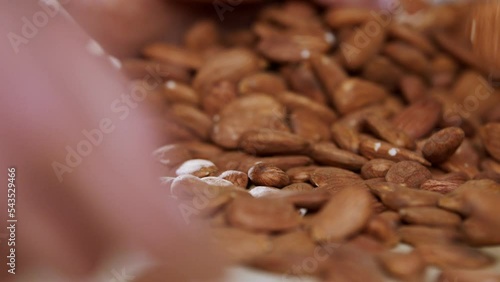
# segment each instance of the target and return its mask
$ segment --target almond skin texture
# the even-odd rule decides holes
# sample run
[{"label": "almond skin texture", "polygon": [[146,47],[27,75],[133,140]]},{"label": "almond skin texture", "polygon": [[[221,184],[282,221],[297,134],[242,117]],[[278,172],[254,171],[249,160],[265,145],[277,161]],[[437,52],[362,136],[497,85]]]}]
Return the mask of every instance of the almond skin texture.
[{"label": "almond skin texture", "polygon": [[354,189],[345,189],[338,192],[332,198],[318,214],[314,218],[310,230],[312,238],[316,241],[321,242],[332,242],[341,241],[350,236],[354,235],[362,229],[368,221],[371,214],[371,196],[367,190],[358,188]]},{"label": "almond skin texture", "polygon": [[225,171],[218,176],[220,178],[230,181],[234,185],[238,187],[246,188],[248,183],[248,177],[246,173],[238,171],[230,170],[226,171]]},{"label": "almond skin texture", "polygon": [[419,101],[418,101],[411,105],[394,117],[393,121],[392,121],[395,127],[403,131],[413,138],[417,139],[425,136],[431,132],[438,122],[441,116],[442,107],[440,102],[432,98],[425,98]]},{"label": "almond skin texture", "polygon": [[281,188],[289,184],[290,181],[288,175],[282,170],[275,166],[270,165],[263,163],[258,163],[250,168],[248,172],[248,176],[252,182],[256,185],[269,186]]},{"label": "almond skin texture", "polygon": [[294,134],[272,130],[259,130],[257,131],[250,131],[243,134],[239,142],[239,147],[248,153],[258,155],[287,154],[299,153],[304,151],[308,147],[308,142],[300,136]]},{"label": "almond skin texture", "polygon": [[332,143],[326,142],[317,143],[312,146],[310,150],[309,156],[319,164],[327,165],[352,170],[359,170],[368,160],[363,157],[345,150],[339,149]]},{"label": "almond skin texture", "polygon": [[371,82],[360,79],[352,78],[344,81],[335,92],[333,99],[333,102],[339,112],[345,114],[378,101],[379,101],[388,96],[388,94],[385,89]]},{"label": "almond skin texture", "polygon": [[386,174],[389,170],[395,163],[395,162],[389,160],[381,159],[373,159],[364,164],[362,168],[361,169],[361,174],[364,179],[369,179],[374,178],[385,177]]},{"label": "almond skin texture", "polygon": [[491,123],[486,125],[481,128],[481,137],[486,148],[489,154],[498,161],[500,161],[500,123]]},{"label": "almond skin texture", "polygon": [[226,218],[231,225],[240,228],[251,231],[276,231],[292,229],[298,226],[300,222],[300,216],[295,210],[292,205],[284,200],[280,200],[264,198],[258,198],[236,197],[227,208],[226,214]]},{"label": "almond skin texture", "polygon": [[404,184],[408,187],[413,188],[418,188],[427,180],[432,178],[432,175],[428,169],[420,164],[416,162],[410,161],[402,161],[393,165],[388,171],[385,177],[386,181],[394,183]]},{"label": "almond skin texture", "polygon": [[443,162],[453,155],[458,148],[461,144],[463,140],[465,135],[462,129],[455,127],[450,127],[441,130],[433,134],[425,143],[422,149],[422,153],[425,158],[434,164],[438,164]]}]

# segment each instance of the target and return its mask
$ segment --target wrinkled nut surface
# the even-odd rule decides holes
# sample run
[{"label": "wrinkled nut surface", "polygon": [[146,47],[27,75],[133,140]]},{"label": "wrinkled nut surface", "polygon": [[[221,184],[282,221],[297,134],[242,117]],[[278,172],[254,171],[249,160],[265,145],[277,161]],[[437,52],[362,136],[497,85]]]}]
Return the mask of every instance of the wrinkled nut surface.
[{"label": "wrinkled nut surface", "polygon": [[227,208],[226,217],[228,223],[235,227],[242,228],[251,231],[282,231],[295,228],[300,224],[300,216],[294,209],[292,204],[284,200],[279,200],[264,198],[258,198],[236,197]]},{"label": "wrinkled nut surface", "polygon": [[439,132],[433,134],[425,143],[422,149],[422,153],[425,158],[434,164],[440,163],[446,161],[458,148],[461,144],[463,140],[465,135],[462,129],[455,127],[451,127],[440,130]]},{"label": "wrinkled nut surface", "polygon": [[411,188],[418,188],[427,180],[432,178],[432,174],[430,172],[427,168],[416,162],[410,161],[402,161],[393,165],[387,172],[385,176],[386,181],[405,185]]},{"label": "wrinkled nut surface", "polygon": [[345,189],[336,193],[320,212],[313,218],[310,228],[311,235],[314,240],[320,242],[336,242],[341,241],[353,235],[362,230],[365,225],[368,221],[371,213],[371,201],[372,197],[367,190],[358,188],[354,189]]},{"label": "wrinkled nut surface", "polygon": [[258,185],[270,186],[275,187],[281,188],[289,184],[290,181],[288,175],[282,170],[275,166],[264,163],[257,163],[249,169],[248,174],[249,179],[251,180],[253,184]]}]

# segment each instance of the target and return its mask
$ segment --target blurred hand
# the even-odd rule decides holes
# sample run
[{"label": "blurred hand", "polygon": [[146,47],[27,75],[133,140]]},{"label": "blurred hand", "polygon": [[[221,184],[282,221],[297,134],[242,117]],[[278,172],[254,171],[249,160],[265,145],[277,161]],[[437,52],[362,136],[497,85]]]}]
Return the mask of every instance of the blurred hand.
[{"label": "blurred hand", "polygon": [[[43,10],[36,1],[4,1],[0,6],[1,19],[0,34],[8,34],[8,40],[0,40],[0,81],[2,88],[0,118],[0,154],[5,162],[2,169],[13,166],[17,169],[17,253],[19,272],[26,272],[36,267],[56,272],[73,281],[86,277],[101,261],[117,251],[140,251],[168,264],[168,281],[185,281],[202,278],[208,279],[217,275],[222,263],[210,250],[199,230],[186,224],[180,217],[176,204],[170,201],[156,179],[161,174],[150,158],[152,150],[158,145],[153,129],[145,125],[148,118],[145,107],[139,102],[130,102],[131,90],[124,87],[125,83],[104,57],[97,57],[87,52],[91,36],[98,40],[111,53],[120,56],[134,54],[147,42],[160,39],[176,40],[194,18],[218,16],[210,3],[202,4],[185,1],[135,0],[89,0],[85,1],[71,1],[65,6],[86,31],[82,30],[61,13],[49,18],[47,24],[31,30],[30,36],[24,35],[25,18],[31,20]],[[230,26],[235,19],[241,19],[241,13],[251,14],[259,1],[240,5],[252,5],[228,13],[224,25]],[[6,193],[1,193],[0,200],[7,203]],[[6,212],[1,212],[0,219],[6,223]],[[6,245],[2,242],[2,254],[6,253]],[[127,111],[116,111],[117,104]]]}]

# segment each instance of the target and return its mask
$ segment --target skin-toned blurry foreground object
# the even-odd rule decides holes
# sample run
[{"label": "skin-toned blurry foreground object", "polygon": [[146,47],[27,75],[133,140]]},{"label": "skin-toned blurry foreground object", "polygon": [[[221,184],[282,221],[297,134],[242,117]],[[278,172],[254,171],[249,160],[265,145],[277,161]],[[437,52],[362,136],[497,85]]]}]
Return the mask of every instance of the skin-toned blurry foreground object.
[{"label": "skin-toned blurry foreground object", "polygon": [[[0,118],[0,151],[3,177],[7,176],[7,167],[15,167],[17,172],[17,276],[37,269],[62,275],[65,281],[80,281],[114,253],[131,251],[145,254],[153,260],[168,261],[168,281],[188,281],[219,276],[223,264],[205,240],[204,231],[192,224],[188,225],[181,216],[175,203],[171,201],[157,180],[162,171],[152,162],[151,152],[159,143],[147,112],[147,105],[134,97],[134,90],[124,87],[125,81],[105,56],[96,56],[88,52],[90,37],[61,13],[49,19],[47,25],[34,31],[31,37],[24,39],[17,52],[4,35],[15,33],[20,35],[24,17],[30,18],[41,9],[36,1],[3,1],[0,10],[1,17],[0,32],[4,37],[0,42],[0,82],[2,86]],[[7,245],[2,236],[0,281],[17,277],[6,272]],[[1,234],[5,233],[7,190],[2,188]]]}]

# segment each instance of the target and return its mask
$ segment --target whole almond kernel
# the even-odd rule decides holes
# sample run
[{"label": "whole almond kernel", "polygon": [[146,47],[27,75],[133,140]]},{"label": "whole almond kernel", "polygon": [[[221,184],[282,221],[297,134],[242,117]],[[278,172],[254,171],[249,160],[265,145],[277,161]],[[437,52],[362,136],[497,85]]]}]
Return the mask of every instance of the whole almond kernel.
[{"label": "whole almond kernel", "polygon": [[427,88],[423,79],[416,75],[406,75],[401,78],[400,83],[401,92],[405,98],[409,103],[413,103],[423,98],[427,93]]},{"label": "whole almond kernel", "polygon": [[313,163],[312,159],[306,156],[298,155],[287,155],[281,156],[277,155],[279,156],[265,157],[257,158],[257,161],[260,161],[267,164],[275,166],[285,171],[289,170],[291,168],[299,166],[306,166]]},{"label": "whole almond kernel", "polygon": [[273,94],[282,92],[287,89],[286,84],[283,78],[275,74],[267,72],[260,72],[244,77],[238,84],[238,90],[240,94],[261,93]]},{"label": "whole almond kernel", "polygon": [[416,145],[415,141],[409,136],[404,132],[393,127],[391,123],[377,115],[371,114],[366,117],[366,125],[371,132],[378,137],[398,147],[403,147],[409,149],[415,149]]},{"label": "whole almond kernel", "polygon": [[270,237],[266,234],[260,234],[254,233],[237,228],[223,227],[225,228],[213,228],[211,236],[217,246],[219,246],[223,252],[227,253],[230,259],[237,262],[246,261],[272,250],[272,243]]},{"label": "whole almond kernel", "polygon": [[248,170],[248,176],[254,185],[259,185],[277,187],[281,188],[289,184],[290,181],[288,175],[282,170],[277,167],[263,163],[257,163]]},{"label": "whole almond kernel", "polygon": [[173,120],[184,126],[193,132],[203,140],[208,140],[212,126],[212,121],[210,117],[200,110],[192,106],[187,105],[183,104],[175,104],[171,106],[168,114],[173,118]]},{"label": "whole almond kernel", "polygon": [[184,162],[176,171],[176,175],[181,175],[190,174],[202,178],[200,177],[212,176],[216,174],[218,170],[214,163],[210,161],[201,159],[193,159]]},{"label": "whole almond kernel", "polygon": [[[315,188],[310,184],[306,183],[299,182],[297,183],[293,183],[286,186],[281,189],[284,191],[303,192],[311,191]],[[287,173],[288,175],[288,170]]]},{"label": "whole almond kernel", "polygon": [[356,29],[352,32],[342,41],[340,46],[342,50],[342,54],[343,64],[347,69],[352,70],[356,70],[362,67],[371,59],[377,54],[379,53],[383,46],[386,36],[386,31],[384,27],[380,25],[377,32],[372,34],[366,45],[361,48],[356,49],[356,52],[349,51],[359,42],[360,34],[364,34],[362,30],[368,30],[372,24],[372,22],[368,22],[361,25],[360,29]]},{"label": "whole almond kernel", "polygon": [[397,184],[389,183],[380,183],[370,184],[370,190],[379,197],[382,202],[388,207],[394,210],[398,210],[405,207],[420,206],[436,206],[442,195],[438,193],[427,191],[414,189],[405,187]]},{"label": "whole almond kernel", "polygon": [[460,216],[454,213],[435,207],[410,207],[399,210],[399,214],[401,215],[401,219],[405,222],[412,224],[430,226],[455,227],[461,224],[461,220]]},{"label": "whole almond kernel", "polygon": [[448,127],[437,132],[432,135],[424,144],[422,151],[423,156],[433,164],[437,164],[445,161],[452,156],[461,144],[463,140],[465,135],[462,129],[455,127]]},{"label": "whole almond kernel", "polygon": [[388,252],[381,254],[378,258],[380,262],[383,269],[390,275],[403,281],[422,281],[423,276],[426,265],[421,257],[417,252],[414,251],[409,253],[402,253]]},{"label": "whole almond kernel", "polygon": [[348,113],[360,108],[379,101],[388,96],[387,90],[371,82],[356,78],[350,78],[341,83],[335,92],[333,98],[333,102],[338,111],[344,114]]},{"label": "whole almond kernel", "polygon": [[463,237],[461,233],[455,229],[449,228],[420,226],[416,225],[409,226],[404,226],[400,227],[398,231],[401,237],[403,242],[407,243],[414,246],[427,245],[447,245],[455,243],[460,241]]},{"label": "whole almond kernel", "polygon": [[486,149],[490,155],[498,161],[500,161],[500,123],[489,123],[481,128],[481,136],[484,146],[485,144]]},{"label": "whole almond kernel", "polygon": [[226,80],[223,80],[216,83],[211,87],[210,86],[206,92],[207,93],[203,93],[202,102],[202,107],[206,113],[212,116],[220,112],[224,107],[228,103],[236,99],[236,91],[234,83]]},{"label": "whole almond kernel", "polygon": [[200,98],[196,92],[188,85],[178,82],[170,80],[164,84],[163,93],[169,103],[184,103],[193,105],[198,106],[200,102]]},{"label": "whole almond kernel", "polygon": [[292,111],[289,117],[291,128],[294,133],[303,138],[312,142],[325,141],[330,140],[330,129],[328,123],[324,122],[321,118],[314,113],[306,109],[296,109]]},{"label": "whole almond kernel", "polygon": [[359,170],[368,160],[363,157],[345,150],[339,149],[332,143],[328,142],[315,143],[317,144],[312,145],[310,150],[309,155],[313,160],[320,164],[343,168],[353,170]]},{"label": "whole almond kernel", "polygon": [[379,178],[384,178],[387,172],[395,163],[395,162],[389,160],[383,159],[373,159],[365,163],[361,169],[361,175],[364,179]]},{"label": "whole almond kernel", "polygon": [[240,139],[239,143],[239,147],[249,154],[260,155],[285,154],[290,154],[303,152],[308,147],[308,142],[300,136],[290,133],[272,130],[266,130],[262,130],[250,131],[243,134]]},{"label": "whole almond kernel", "polygon": [[344,189],[335,194],[327,204],[323,207],[319,213],[315,215],[310,228],[311,235],[314,240],[318,242],[336,242],[341,241],[353,235],[362,230],[365,225],[368,221],[372,211],[371,206],[371,194],[365,189],[352,188],[354,189]]},{"label": "whole almond kernel", "polygon": [[420,164],[416,162],[410,161],[402,161],[393,165],[388,171],[385,177],[386,181],[405,185],[411,188],[419,188],[423,182],[427,180],[432,178],[432,175],[428,169]]},{"label": "whole almond kernel", "polygon": [[400,241],[400,237],[397,231],[397,224],[390,220],[379,214],[370,219],[365,229],[366,233],[375,238],[386,246],[389,247],[395,247]]},{"label": "whole almond kernel", "polygon": [[226,218],[231,225],[240,228],[251,231],[279,231],[292,229],[296,227],[300,224],[300,215],[297,213],[292,204],[284,200],[265,198],[250,198],[236,197],[229,205],[226,210]]},{"label": "whole almond kernel", "polygon": [[464,268],[473,269],[482,268],[491,264],[495,261],[492,257],[476,249],[471,248],[465,245],[451,244],[442,244],[440,245],[421,245],[417,246],[417,250],[426,263],[432,264],[444,268]]},{"label": "whole almond kernel", "polygon": [[433,98],[425,98],[414,103],[394,117],[393,121],[392,121],[396,128],[405,131],[411,138],[418,139],[425,136],[431,132],[438,122],[441,116],[442,104]]},{"label": "whole almond kernel", "polygon": [[290,179],[292,183],[309,182],[311,178],[311,174],[316,170],[317,166],[305,166],[307,167],[302,166],[298,166],[287,170],[286,172]]},{"label": "whole almond kernel", "polygon": [[314,72],[323,86],[328,96],[328,101],[333,101],[336,89],[340,86],[342,82],[348,78],[348,75],[334,59],[324,55],[313,55],[310,59],[311,64]]},{"label": "whole almond kernel", "polygon": [[287,65],[281,68],[281,73],[286,79],[289,86],[291,90],[297,93],[301,93],[312,100],[322,104],[326,102],[327,97],[322,88],[322,86],[314,73],[311,64],[306,61],[300,63],[296,65]]},{"label": "whole almond kernel", "polygon": [[415,161],[426,166],[431,164],[420,155],[415,152],[405,149],[396,147],[388,143],[374,139],[364,139],[360,144],[359,150],[361,155],[369,159],[375,159],[379,158],[386,159],[394,161],[402,161],[406,160]]},{"label": "whole almond kernel", "polygon": [[454,191],[456,189],[464,182],[462,181],[443,180],[429,179],[422,183],[420,187],[421,191],[422,190],[437,192],[443,194],[447,194]]},{"label": "whole almond kernel", "polygon": [[383,53],[407,69],[421,75],[425,76],[428,72],[430,68],[430,62],[421,51],[409,45],[398,42],[386,44],[383,49]]},{"label": "whole almond kernel", "polygon": [[238,187],[246,188],[248,183],[248,177],[246,173],[239,171],[231,170],[227,170],[220,174],[218,177],[229,181],[234,185]]},{"label": "whole almond kernel", "polygon": [[360,142],[360,137],[358,132],[355,127],[350,126],[345,122],[339,122],[341,121],[333,123],[330,129],[331,129],[331,136],[338,146],[343,149],[354,153],[358,153],[358,150]]}]

